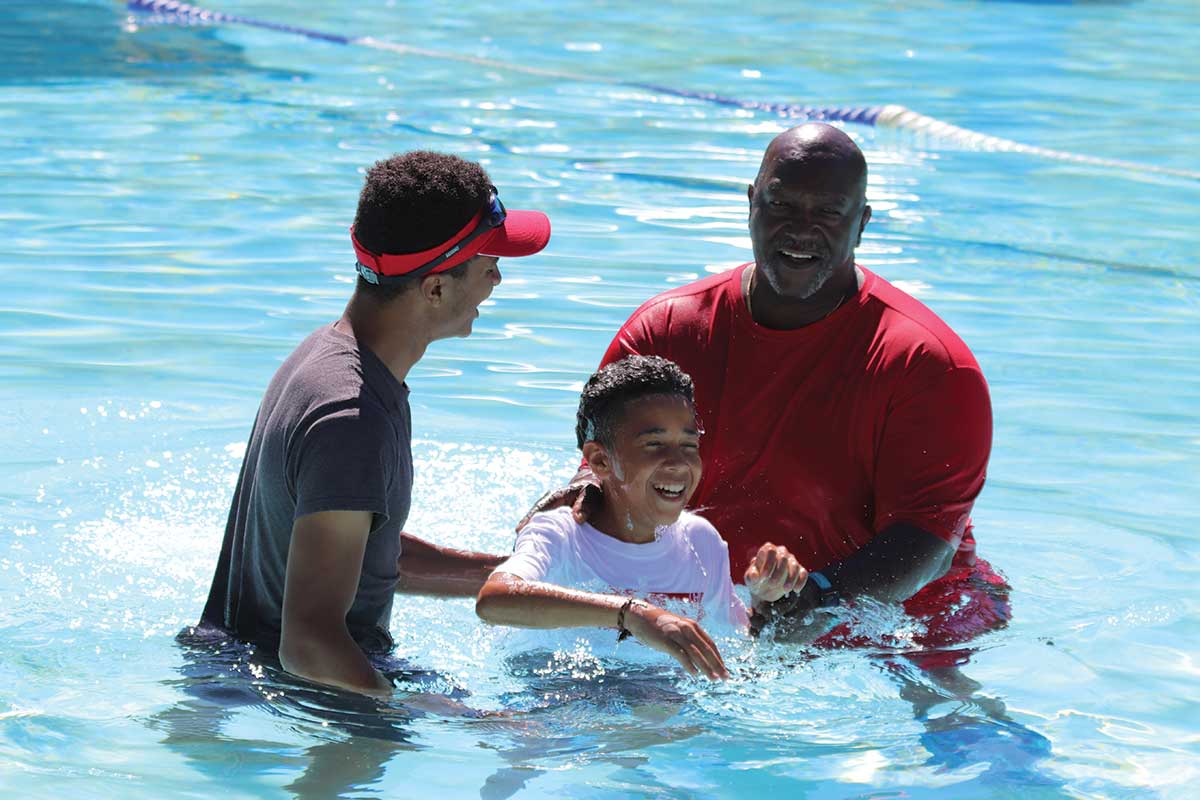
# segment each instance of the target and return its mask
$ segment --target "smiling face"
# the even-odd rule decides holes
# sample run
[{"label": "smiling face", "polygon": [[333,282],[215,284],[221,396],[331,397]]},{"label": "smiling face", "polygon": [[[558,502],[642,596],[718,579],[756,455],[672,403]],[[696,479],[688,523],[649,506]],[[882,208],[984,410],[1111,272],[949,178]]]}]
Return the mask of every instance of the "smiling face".
[{"label": "smiling face", "polygon": [[643,542],[653,540],[655,528],[675,523],[700,479],[699,433],[694,407],[685,397],[669,394],[654,394],[631,400],[624,409],[609,446],[591,440],[584,445],[584,455],[593,471],[603,482],[604,505],[592,521],[595,527],[622,540]]},{"label": "smiling face", "polygon": [[448,278],[445,289],[446,295],[445,331],[443,337],[465,337],[471,334],[474,320],[479,316],[478,307],[489,297],[493,289],[502,281],[497,257],[480,255],[465,262],[466,274],[459,278]]},{"label": "smiling face", "polygon": [[861,152],[843,132],[826,125],[804,125],[781,134],[768,147],[755,183],[747,189],[750,206],[749,225],[757,272],[774,296],[786,301],[811,301],[818,303],[841,300],[854,273],[853,255],[871,212],[865,202],[866,168]]}]

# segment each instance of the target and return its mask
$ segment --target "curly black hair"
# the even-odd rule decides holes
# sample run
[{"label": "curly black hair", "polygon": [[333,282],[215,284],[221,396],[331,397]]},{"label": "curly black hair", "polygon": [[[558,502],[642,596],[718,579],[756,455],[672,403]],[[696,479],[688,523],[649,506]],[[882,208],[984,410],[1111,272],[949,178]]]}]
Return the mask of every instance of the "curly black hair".
[{"label": "curly black hair", "polygon": [[591,375],[582,391],[577,416],[576,434],[578,447],[582,448],[587,441],[595,441],[609,447],[613,445],[615,432],[627,405],[634,400],[653,395],[675,395],[683,397],[690,403],[694,402],[694,388],[692,378],[673,361],[657,356],[631,355],[603,367]]},{"label": "curly black hair", "polygon": [[[491,179],[480,165],[452,155],[428,151],[413,151],[376,162],[368,171],[359,199],[354,223],[356,239],[373,253],[402,254],[426,250],[446,241],[480,211],[490,195]],[[384,287],[368,283],[359,277],[357,289],[383,301],[407,291],[408,283]],[[465,274],[465,267],[460,265],[448,272],[456,278]]]}]

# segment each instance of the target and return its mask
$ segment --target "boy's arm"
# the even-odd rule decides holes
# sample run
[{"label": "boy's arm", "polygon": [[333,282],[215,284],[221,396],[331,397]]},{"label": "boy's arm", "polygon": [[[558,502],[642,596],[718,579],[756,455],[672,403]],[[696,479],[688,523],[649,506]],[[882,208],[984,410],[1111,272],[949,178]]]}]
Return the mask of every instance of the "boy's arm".
[{"label": "boy's arm", "polygon": [[488,579],[479,594],[476,605],[477,614],[488,623],[535,628],[596,627],[623,627],[644,644],[672,656],[692,675],[703,674],[713,681],[730,677],[716,645],[695,621],[674,615],[649,603],[620,596],[578,591],[551,584],[526,580],[507,572],[496,572]]},{"label": "boy's arm", "polygon": [[401,532],[402,554],[398,562],[399,578],[396,588],[396,593],[448,597],[472,597],[476,596],[495,567],[505,560],[506,556],[454,549],[433,544],[407,533]]},{"label": "boy's arm", "polygon": [[373,514],[363,511],[326,511],[301,516],[294,524],[286,571],[279,652],[280,664],[290,673],[317,682],[372,695],[389,695],[393,688],[389,681],[372,666],[347,629],[344,618],[353,604]]}]

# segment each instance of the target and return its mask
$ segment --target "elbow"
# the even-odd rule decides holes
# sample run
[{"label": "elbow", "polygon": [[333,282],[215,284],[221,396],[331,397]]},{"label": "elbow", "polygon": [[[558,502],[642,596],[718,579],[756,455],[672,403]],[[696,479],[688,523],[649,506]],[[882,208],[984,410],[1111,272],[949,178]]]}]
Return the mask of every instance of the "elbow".
[{"label": "elbow", "polygon": [[281,634],[278,653],[279,663],[287,673],[303,678],[310,679],[314,677],[311,667],[313,660],[313,650],[311,638],[292,632],[285,631]]},{"label": "elbow", "polygon": [[476,600],[475,607],[475,612],[479,619],[490,624],[494,624],[493,611],[494,613],[494,602],[489,598],[482,597],[482,593]]},{"label": "elbow", "polygon": [[509,603],[514,583],[518,583],[522,579],[503,573],[495,574],[484,583],[476,598],[475,609],[477,616],[482,620],[490,624],[505,624],[507,620],[504,612]]},{"label": "elbow", "polygon": [[331,640],[336,636],[329,623],[293,613],[289,615],[286,610],[282,621],[278,653],[279,663],[287,673],[310,680],[318,680],[321,672],[322,657],[330,648]]},{"label": "elbow", "polygon": [[476,597],[475,612],[480,619],[490,624],[496,624],[500,621],[498,616],[500,601],[500,593],[496,591],[496,588],[490,580],[482,588]]}]

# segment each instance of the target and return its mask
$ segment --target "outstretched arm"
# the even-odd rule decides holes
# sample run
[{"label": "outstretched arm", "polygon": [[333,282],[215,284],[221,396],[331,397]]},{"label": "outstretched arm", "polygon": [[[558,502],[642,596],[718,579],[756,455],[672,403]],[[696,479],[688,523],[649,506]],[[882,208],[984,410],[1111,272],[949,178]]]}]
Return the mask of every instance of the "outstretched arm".
[{"label": "outstretched arm", "polygon": [[535,628],[592,627],[623,627],[644,644],[672,656],[692,675],[703,674],[711,680],[726,679],[729,675],[715,643],[694,620],[674,615],[649,603],[624,597],[573,590],[552,584],[526,580],[507,572],[498,572],[490,577],[479,594],[476,605],[477,614],[488,623]]},{"label": "outstretched arm", "polygon": [[407,533],[401,532],[402,554],[399,560],[399,581],[396,588],[396,593],[448,597],[473,597],[477,595],[494,568],[504,560],[506,556],[454,549],[437,545]]},{"label": "outstretched arm", "polygon": [[372,666],[347,629],[345,618],[352,605],[359,581],[372,515],[364,511],[328,511],[306,515],[295,521],[288,556],[283,603],[279,657],[282,666],[289,672],[312,681],[372,695],[389,695],[393,688],[389,681]]}]

